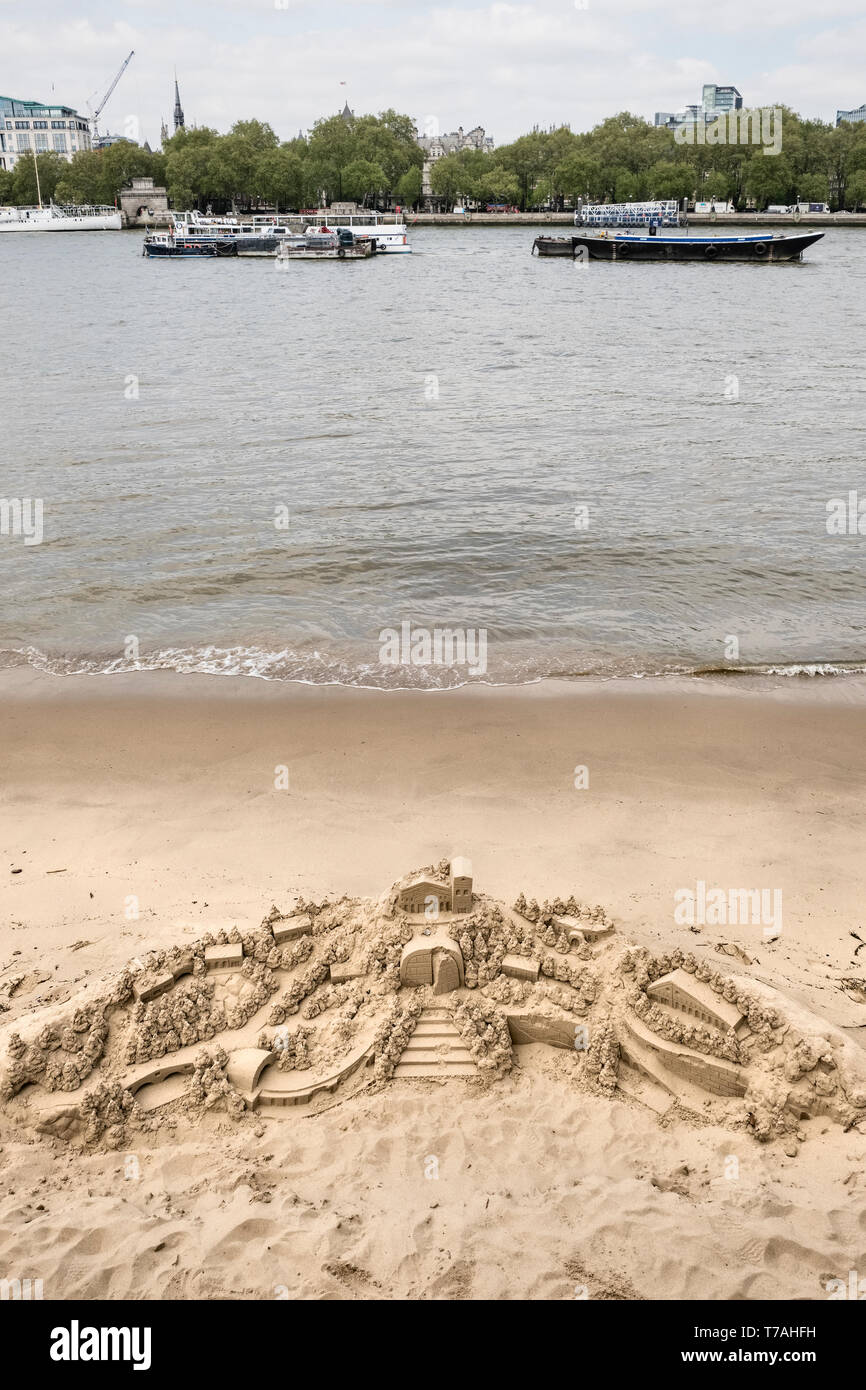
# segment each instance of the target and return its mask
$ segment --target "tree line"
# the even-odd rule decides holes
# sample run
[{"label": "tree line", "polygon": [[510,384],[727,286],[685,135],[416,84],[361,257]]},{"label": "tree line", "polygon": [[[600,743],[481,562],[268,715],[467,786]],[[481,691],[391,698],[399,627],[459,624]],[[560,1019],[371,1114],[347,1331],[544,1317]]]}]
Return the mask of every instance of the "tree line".
[{"label": "tree line", "polygon": [[[866,204],[866,123],[842,123],[839,127],[802,117],[782,106],[782,149],[772,156],[755,144],[680,144],[670,132],[626,111],[606,119],[589,132],[576,134],[567,127],[534,130],[491,152],[467,149],[440,157],[431,169],[431,191],[446,208],[459,201],[507,203],[523,210],[563,206],[581,197],[597,202],[658,198],[731,200],[739,207],[819,200],[851,211]],[[389,109],[377,115],[319,119],[308,134],[281,142],[271,126],[257,120],[237,121],[226,135],[206,127],[178,130],[158,153],[123,140],[102,150],[77,152],[70,163],[52,152],[36,156],[43,201],[113,204],[121,187],[135,176],[151,176],[157,186],[166,186],[173,207],[221,210],[269,205],[285,212],[345,199],[373,206],[417,207],[421,200],[423,155],[412,118]],[[0,204],[28,205],[37,202],[34,160],[23,156],[12,171],[0,171]]]}]

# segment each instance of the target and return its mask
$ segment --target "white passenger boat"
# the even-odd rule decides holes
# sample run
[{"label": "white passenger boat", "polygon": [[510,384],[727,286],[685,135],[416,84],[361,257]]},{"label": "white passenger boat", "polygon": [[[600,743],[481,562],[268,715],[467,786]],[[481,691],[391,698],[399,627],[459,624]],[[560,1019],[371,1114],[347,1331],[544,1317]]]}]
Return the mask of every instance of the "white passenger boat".
[{"label": "white passenger boat", "polygon": [[355,241],[371,243],[376,253],[410,253],[412,248],[408,240],[408,231],[402,213],[384,213],[360,209],[336,212],[325,209],[316,214],[317,221],[311,222],[311,214],[257,215],[238,217],[233,215],[211,216],[195,211],[172,213],[170,227],[173,237],[183,241],[211,239],[220,240],[238,240],[238,255],[275,255],[279,246],[284,243],[302,245],[305,235],[315,235],[324,224],[329,230],[348,229],[353,233]]},{"label": "white passenger boat", "polygon": [[170,235],[180,243],[233,242],[239,256],[275,257],[281,244],[303,240],[300,226],[272,215],[256,215],[241,219],[232,215],[216,217],[194,212],[175,212],[171,214]]},{"label": "white passenger boat", "polygon": [[0,232],[27,231],[65,231],[120,230],[123,225],[120,210],[105,206],[61,206],[50,204],[42,207],[9,207],[0,209]]}]

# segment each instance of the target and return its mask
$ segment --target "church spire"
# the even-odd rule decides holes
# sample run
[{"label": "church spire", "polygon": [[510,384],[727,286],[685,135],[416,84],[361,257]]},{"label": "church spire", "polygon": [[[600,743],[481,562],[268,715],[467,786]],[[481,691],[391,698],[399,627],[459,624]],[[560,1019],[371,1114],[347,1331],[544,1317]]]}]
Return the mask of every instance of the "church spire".
[{"label": "church spire", "polygon": [[181,104],[177,77],[175,74],[175,94],[174,117],[174,128],[175,132],[179,129],[184,128],[184,113]]}]

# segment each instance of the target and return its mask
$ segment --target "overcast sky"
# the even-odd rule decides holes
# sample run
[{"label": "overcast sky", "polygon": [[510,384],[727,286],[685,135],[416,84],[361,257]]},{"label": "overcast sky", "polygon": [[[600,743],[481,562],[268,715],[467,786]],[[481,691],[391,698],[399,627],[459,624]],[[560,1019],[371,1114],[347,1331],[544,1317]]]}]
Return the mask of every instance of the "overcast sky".
[{"label": "overcast sky", "polygon": [[866,4],[859,0],[641,0],[536,0],[532,3],[493,3],[483,0],[423,4],[415,0],[345,0],[313,4],[306,0],[41,0],[0,0],[0,91],[3,95],[64,103],[86,113],[88,98],[98,103],[130,48],[136,53],[106,109],[101,128],[122,134],[127,117],[138,118],[141,138],[157,145],[161,118],[171,121],[175,66],[187,122],[226,130],[234,120],[256,116],[270,122],[284,139],[349,103],[358,114],[392,106],[413,116],[421,128],[435,120],[442,131],[482,124],[499,145],[536,125],[569,123],[573,130],[586,130],[603,117],[625,108],[651,119],[655,110],[674,110],[698,100],[705,81],[737,85],[749,106],[786,102],[803,114],[833,120],[836,110],[866,103]]}]

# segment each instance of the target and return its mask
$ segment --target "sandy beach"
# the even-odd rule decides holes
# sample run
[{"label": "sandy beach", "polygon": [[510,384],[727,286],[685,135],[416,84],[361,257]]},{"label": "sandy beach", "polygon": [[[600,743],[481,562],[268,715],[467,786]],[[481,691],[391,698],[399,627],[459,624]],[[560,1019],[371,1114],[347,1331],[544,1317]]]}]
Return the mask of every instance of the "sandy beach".
[{"label": "sandy beach", "polygon": [[[718,682],[544,683],[528,687],[427,693],[363,691],[167,673],[67,679],[22,670],[5,672],[0,687],[0,724],[4,746],[3,839],[6,850],[5,917],[26,925],[27,949],[66,979],[84,967],[119,964],[135,945],[172,938],[178,931],[257,923],[270,905],[296,893],[376,896],[407,867],[462,851],[472,854],[477,881],[510,902],[521,890],[540,901],[557,890],[604,904],[631,939],[651,945],[682,933],[673,920],[675,891],[702,879],[710,884],[781,888],[785,916],[779,943],[764,946],[760,928],[731,926],[726,934],[761,958],[760,968],[841,1023],[859,1020],[831,981],[853,969],[851,930],[859,930],[866,774],[866,688],[858,682],[788,682],[772,691],[751,691]],[[123,908],[129,894],[139,898],[141,921],[130,925]],[[65,957],[68,946],[85,936],[97,944]],[[587,768],[589,787],[574,788],[578,767]],[[274,789],[279,768],[287,768],[288,790]]]},{"label": "sandy beach", "polygon": [[[679,947],[820,1016],[860,1047],[866,1037],[866,1005],[850,985],[865,973],[859,958],[866,706],[859,682],[787,682],[769,691],[710,681],[543,685],[424,694],[321,688],[199,676],[52,677],[21,668],[2,675],[4,900],[0,979],[22,975],[0,1023],[16,1025],[146,951],[236,926],[244,933],[295,898],[375,898],[412,866],[470,853],[477,886],[502,901],[572,895],[604,906],[623,940],[656,952]],[[8,1191],[0,1202],[0,1249],[6,1268],[46,1279],[56,1296],[546,1298],[665,1298],[823,1297],[821,1280],[863,1266],[862,1137],[814,1120],[788,1154],[706,1120],[677,1123],[621,1091],[612,1098],[563,1091],[568,1055],[537,1044],[516,1048],[513,1072],[458,1108],[463,1082],[397,1083],[383,1093],[354,1089],[289,1121],[233,1124],[212,1114],[197,1130],[177,1116],[133,1144],[146,1180],[124,1181],[123,1155],[97,1150],[70,1158],[62,1145],[0,1118]],[[674,894],[698,883],[782,890],[783,928],[773,941],[754,923],[686,927],[674,920]],[[723,1166],[732,1152],[743,1162],[743,1180],[728,1182]],[[424,1176],[428,1156],[437,1156],[439,1181]],[[515,1279],[516,1252],[534,1249]]]}]

